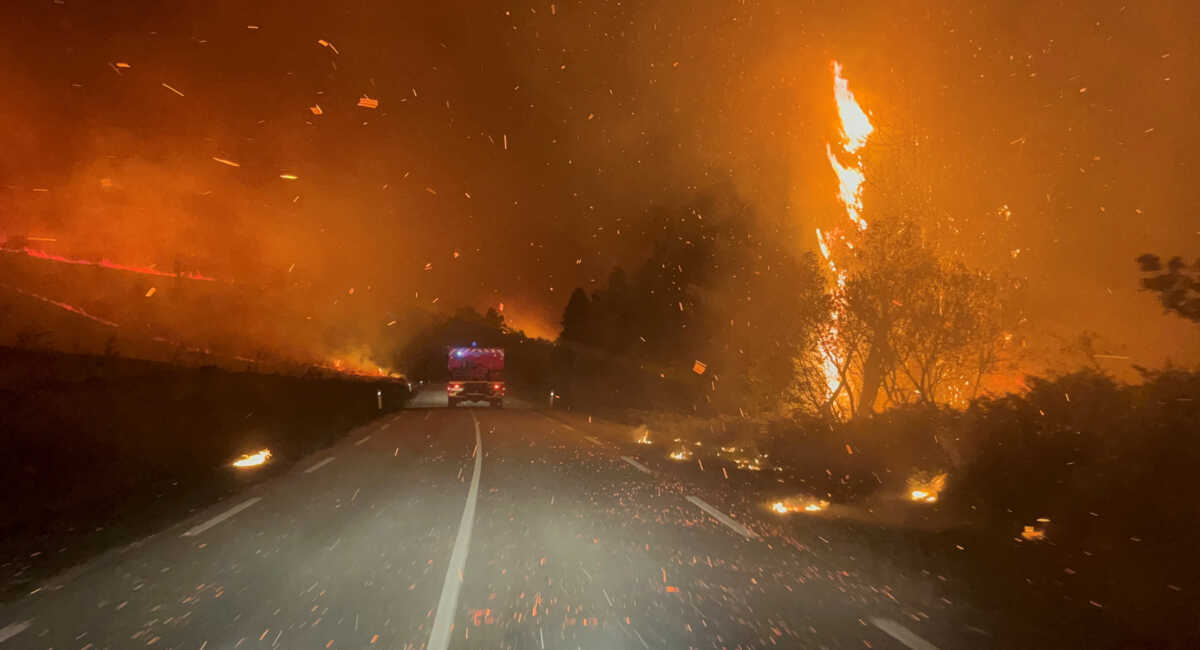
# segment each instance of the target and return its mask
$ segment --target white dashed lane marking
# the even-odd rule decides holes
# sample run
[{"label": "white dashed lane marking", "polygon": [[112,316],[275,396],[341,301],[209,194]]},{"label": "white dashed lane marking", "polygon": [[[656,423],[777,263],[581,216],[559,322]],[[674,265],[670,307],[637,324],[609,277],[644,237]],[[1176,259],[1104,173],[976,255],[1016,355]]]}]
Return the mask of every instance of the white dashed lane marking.
[{"label": "white dashed lane marking", "polygon": [[359,446],[371,439],[371,435],[367,435],[353,444],[356,446]]},{"label": "white dashed lane marking", "polygon": [[721,523],[748,539],[757,539],[759,536],[742,524],[734,520],[700,498],[688,495],[687,500],[703,510]]},{"label": "white dashed lane marking", "polygon": [[259,497],[255,497],[245,501],[202,523],[195,526],[182,534],[183,537],[189,537],[196,536],[217,525],[227,520],[246,509],[254,505],[262,499]]},{"label": "white dashed lane marking", "polygon": [[322,467],[334,461],[336,457],[330,457],[323,460],[304,470],[306,474],[315,472]]},{"label": "white dashed lane marking", "polygon": [[938,650],[938,648],[898,623],[892,620],[884,618],[873,617],[869,619],[871,623],[881,630],[901,643],[911,650]]},{"label": "white dashed lane marking", "polygon": [[623,460],[639,470],[644,473],[650,474],[651,470],[637,461],[632,458],[628,456],[622,456],[622,460]]},{"label": "white dashed lane marking", "polygon": [[3,642],[14,637],[30,627],[33,621],[32,619],[21,622],[10,624],[0,629],[0,642]]}]

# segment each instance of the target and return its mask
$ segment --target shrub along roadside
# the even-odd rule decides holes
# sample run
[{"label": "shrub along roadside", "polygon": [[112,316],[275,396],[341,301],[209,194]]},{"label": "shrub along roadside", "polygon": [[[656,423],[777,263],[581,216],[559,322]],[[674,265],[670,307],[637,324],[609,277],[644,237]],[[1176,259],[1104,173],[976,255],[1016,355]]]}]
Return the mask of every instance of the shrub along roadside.
[{"label": "shrub along roadside", "polygon": [[[386,412],[402,407],[409,398],[407,383],[343,377],[296,377],[227,371],[214,368],[188,368],[136,360],[0,348],[0,441],[6,452],[0,456],[0,473],[10,499],[0,518],[0,563],[9,562],[8,582],[0,586],[0,596],[11,595],[44,576],[114,545],[125,543],[152,531],[191,508],[202,507],[252,482],[271,476],[307,454],[330,444],[350,429],[380,416],[380,396]],[[233,472],[229,466],[233,458],[265,447],[272,451],[271,463],[260,470]]]}]

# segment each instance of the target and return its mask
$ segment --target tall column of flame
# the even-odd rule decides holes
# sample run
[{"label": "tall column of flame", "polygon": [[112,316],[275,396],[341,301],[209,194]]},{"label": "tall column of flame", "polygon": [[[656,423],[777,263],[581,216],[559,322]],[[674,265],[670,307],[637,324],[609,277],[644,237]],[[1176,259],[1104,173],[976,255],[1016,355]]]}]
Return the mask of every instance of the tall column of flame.
[{"label": "tall column of flame", "polygon": [[[830,143],[826,145],[827,158],[838,180],[838,196],[846,211],[847,216],[857,231],[866,230],[868,223],[862,216],[862,187],[866,179],[859,153],[874,130],[868,116],[858,103],[843,76],[841,65],[834,60],[833,67],[835,100],[841,125],[841,141],[838,146],[851,161],[851,165],[843,165]],[[840,369],[845,354],[837,348],[838,318],[845,301],[844,290],[846,275],[844,270],[839,269],[833,258],[834,247],[840,239],[848,248],[853,246],[836,227],[832,233],[823,233],[819,227],[816,231],[819,249],[837,281],[834,294],[835,306],[831,313],[831,324],[825,340],[819,345],[829,397],[836,393],[841,381]]]}]

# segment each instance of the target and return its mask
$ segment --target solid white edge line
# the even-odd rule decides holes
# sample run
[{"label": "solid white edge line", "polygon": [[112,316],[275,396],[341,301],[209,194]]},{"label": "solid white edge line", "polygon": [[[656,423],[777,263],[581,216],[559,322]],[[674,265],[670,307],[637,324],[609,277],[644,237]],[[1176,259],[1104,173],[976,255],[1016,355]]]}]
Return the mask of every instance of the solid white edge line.
[{"label": "solid white edge line", "polygon": [[687,496],[686,499],[729,528],[749,539],[759,538],[759,536],[741,523],[735,521],[711,505],[699,498],[694,496]]},{"label": "solid white edge line", "polygon": [[648,474],[652,473],[650,469],[640,463],[632,458],[628,456],[622,456],[622,461],[623,460],[636,468],[642,472]]},{"label": "solid white edge line", "polygon": [[202,523],[195,526],[182,534],[181,537],[191,537],[196,536],[217,525],[225,521],[244,510],[254,505],[262,499],[259,497],[253,497],[241,503]]},{"label": "solid white edge line", "polygon": [[473,526],[482,462],[482,446],[479,422],[472,410],[471,415],[474,424],[476,443],[473,474],[462,517],[438,603],[427,650],[447,650],[451,640],[450,628],[455,616]]},{"label": "solid white edge line", "polygon": [[6,641],[14,637],[27,629],[32,625],[33,619],[29,619],[21,622],[10,624],[0,629],[0,642]]},{"label": "solid white edge line", "polygon": [[304,470],[306,474],[315,472],[322,467],[334,461],[336,457],[331,456],[323,460],[318,462],[310,467]]},{"label": "solid white edge line", "polygon": [[900,624],[890,619],[876,617],[872,617],[868,620],[878,628],[907,647],[911,650],[939,650],[936,646],[923,639]]}]

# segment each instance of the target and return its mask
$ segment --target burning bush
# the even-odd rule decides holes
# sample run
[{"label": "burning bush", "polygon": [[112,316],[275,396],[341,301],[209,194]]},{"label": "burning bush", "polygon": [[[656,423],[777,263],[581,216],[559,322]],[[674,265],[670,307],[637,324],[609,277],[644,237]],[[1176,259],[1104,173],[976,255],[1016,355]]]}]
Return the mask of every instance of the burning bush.
[{"label": "burning bush", "polygon": [[938,501],[940,494],[944,490],[948,474],[944,472],[936,473],[924,471],[915,474],[907,480],[907,495],[910,500],[920,503],[934,503]]}]

